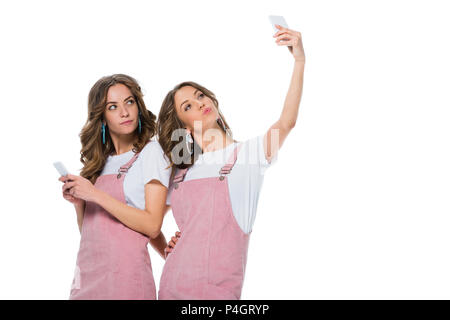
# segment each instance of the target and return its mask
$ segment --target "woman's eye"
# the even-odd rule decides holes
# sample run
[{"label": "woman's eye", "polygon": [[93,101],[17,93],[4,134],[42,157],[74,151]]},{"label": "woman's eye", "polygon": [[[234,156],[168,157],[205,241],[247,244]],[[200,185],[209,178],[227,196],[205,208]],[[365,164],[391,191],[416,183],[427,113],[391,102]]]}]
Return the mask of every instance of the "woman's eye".
[{"label": "woman's eye", "polygon": [[205,97],[204,96],[204,94],[202,92],[199,96],[199,98]]},{"label": "woman's eye", "polygon": [[109,106],[108,110],[112,110],[113,107],[116,108],[118,107],[116,105],[112,105],[110,106]]},{"label": "woman's eye", "polygon": [[134,102],[134,100],[128,100],[127,103],[129,104],[133,104]]},{"label": "woman's eye", "polygon": [[184,109],[186,111],[190,109],[192,107],[190,105],[186,105]]}]

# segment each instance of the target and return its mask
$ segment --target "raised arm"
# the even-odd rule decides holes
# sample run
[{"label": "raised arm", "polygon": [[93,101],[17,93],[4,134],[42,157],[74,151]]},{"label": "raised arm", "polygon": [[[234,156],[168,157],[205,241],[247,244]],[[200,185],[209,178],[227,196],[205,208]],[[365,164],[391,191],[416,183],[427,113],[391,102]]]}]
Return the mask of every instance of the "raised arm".
[{"label": "raised arm", "polygon": [[270,162],[276,155],[287,136],[294,127],[297,120],[299,107],[302,94],[305,60],[305,56],[303,48],[301,33],[290,29],[276,25],[279,30],[274,36],[276,39],[276,43],[281,46],[288,46],[289,50],[292,54],[294,58],[294,66],[290,84],[285,100],[283,108],[280,117],[269,129],[265,135],[264,140],[264,148],[266,159]]}]

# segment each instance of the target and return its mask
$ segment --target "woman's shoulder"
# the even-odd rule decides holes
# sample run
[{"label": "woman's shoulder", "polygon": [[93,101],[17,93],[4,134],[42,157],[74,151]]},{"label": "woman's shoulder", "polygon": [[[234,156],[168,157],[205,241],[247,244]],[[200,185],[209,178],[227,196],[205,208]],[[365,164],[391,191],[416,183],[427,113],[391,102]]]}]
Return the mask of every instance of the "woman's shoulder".
[{"label": "woman's shoulder", "polygon": [[264,133],[263,135],[254,136],[254,137],[241,141],[236,141],[236,145],[239,149],[239,153],[245,154],[250,153],[250,154],[254,153],[258,153],[259,149],[263,146]]},{"label": "woman's shoulder", "polygon": [[162,148],[159,143],[156,139],[153,139],[148,141],[148,142],[141,151],[140,154],[143,158],[164,158],[164,153]]},{"label": "woman's shoulder", "polygon": [[141,151],[141,155],[143,153],[149,153],[156,152],[163,153],[163,151],[158,141],[153,139],[151,140],[149,140],[146,145],[145,145]]},{"label": "woman's shoulder", "polygon": [[242,161],[249,164],[256,164],[264,166],[270,165],[266,158],[264,148],[264,141],[265,133],[264,133],[241,142],[240,145],[240,150],[238,156],[238,163],[242,163]]}]

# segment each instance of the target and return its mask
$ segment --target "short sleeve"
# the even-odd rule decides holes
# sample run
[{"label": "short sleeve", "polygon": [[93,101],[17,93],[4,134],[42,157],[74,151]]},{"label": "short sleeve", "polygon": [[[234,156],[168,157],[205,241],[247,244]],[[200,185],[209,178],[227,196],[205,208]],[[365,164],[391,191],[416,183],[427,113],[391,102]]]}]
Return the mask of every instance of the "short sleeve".
[{"label": "short sleeve", "polygon": [[276,162],[277,158],[276,154],[274,158],[272,158],[270,162],[266,158],[264,150],[264,134],[253,138],[246,141],[246,153],[250,164],[257,164],[261,169],[262,175],[266,169]]},{"label": "short sleeve", "polygon": [[261,167],[266,167],[266,168],[270,166],[275,162],[276,162],[277,156],[276,154],[274,158],[272,158],[270,162],[267,160],[264,149],[264,138],[265,134],[264,134],[257,137],[258,143],[258,151],[259,163]]},{"label": "short sleeve", "polygon": [[151,141],[145,146],[141,152],[140,157],[142,157],[142,178],[143,184],[147,184],[149,182],[153,180],[157,180],[167,188],[169,188],[169,183],[171,171],[169,164],[164,155],[164,153],[160,145],[157,141]]}]

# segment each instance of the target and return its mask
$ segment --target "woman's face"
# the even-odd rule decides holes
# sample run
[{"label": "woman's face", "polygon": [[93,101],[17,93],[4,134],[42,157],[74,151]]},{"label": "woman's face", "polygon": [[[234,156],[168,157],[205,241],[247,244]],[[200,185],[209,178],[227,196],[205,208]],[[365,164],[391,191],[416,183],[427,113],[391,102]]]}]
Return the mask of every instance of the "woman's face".
[{"label": "woman's face", "polygon": [[134,132],[138,125],[138,107],[133,95],[128,87],[122,84],[115,84],[109,88],[107,95],[107,102],[104,116],[108,127],[111,134],[120,135],[127,135]]},{"label": "woman's face", "polygon": [[[199,90],[191,86],[184,86],[175,93],[174,97],[176,112],[178,117],[184,124],[186,128],[193,132],[195,128],[199,128],[199,122],[201,122],[201,128],[203,131],[217,126],[216,120],[218,117],[218,111],[213,102],[213,100],[208,97]],[[196,123],[194,127],[194,122]]]}]

